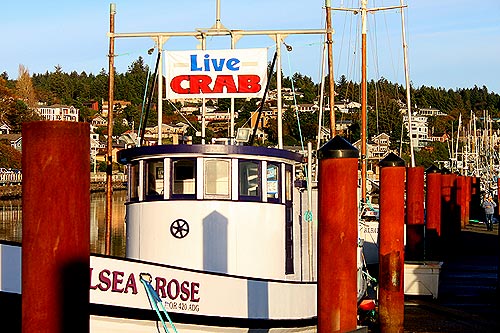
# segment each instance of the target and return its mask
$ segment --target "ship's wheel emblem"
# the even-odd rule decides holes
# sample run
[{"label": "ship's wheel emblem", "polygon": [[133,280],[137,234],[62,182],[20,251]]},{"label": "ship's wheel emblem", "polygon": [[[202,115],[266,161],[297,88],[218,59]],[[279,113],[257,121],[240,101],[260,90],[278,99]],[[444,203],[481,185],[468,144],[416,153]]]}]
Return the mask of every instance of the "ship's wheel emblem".
[{"label": "ship's wheel emblem", "polygon": [[189,226],[188,222],[182,219],[178,219],[171,223],[170,230],[171,234],[176,238],[180,239],[185,237],[188,235],[189,231]]}]

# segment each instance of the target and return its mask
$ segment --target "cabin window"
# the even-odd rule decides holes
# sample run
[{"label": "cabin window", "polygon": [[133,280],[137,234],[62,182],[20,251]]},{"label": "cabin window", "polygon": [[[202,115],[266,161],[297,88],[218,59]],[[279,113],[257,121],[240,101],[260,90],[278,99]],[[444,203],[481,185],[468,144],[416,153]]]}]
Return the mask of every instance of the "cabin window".
[{"label": "cabin window", "polygon": [[230,198],[230,160],[206,159],[204,163],[204,190],[206,198]]},{"label": "cabin window", "polygon": [[155,159],[153,160],[147,160],[145,163],[144,180],[146,192],[145,193],[147,200],[155,199],[159,199],[163,198],[164,191],[163,187],[164,181],[164,172],[163,159]]},{"label": "cabin window", "polygon": [[196,183],[195,179],[196,171],[196,159],[179,159],[173,161],[172,166],[173,179],[172,186],[172,197],[181,197],[186,196],[189,198],[193,197],[196,193]]},{"label": "cabin window", "polygon": [[280,169],[278,164],[268,163],[267,166],[266,176],[267,188],[267,202],[273,202],[280,203]]},{"label": "cabin window", "polygon": [[260,189],[260,163],[253,161],[239,161],[239,196],[240,200],[260,201],[261,196]]},{"label": "cabin window", "polygon": [[138,162],[134,162],[130,164],[129,165],[129,180],[130,184],[129,188],[130,190],[129,197],[129,201],[138,201],[139,199],[139,164]]}]

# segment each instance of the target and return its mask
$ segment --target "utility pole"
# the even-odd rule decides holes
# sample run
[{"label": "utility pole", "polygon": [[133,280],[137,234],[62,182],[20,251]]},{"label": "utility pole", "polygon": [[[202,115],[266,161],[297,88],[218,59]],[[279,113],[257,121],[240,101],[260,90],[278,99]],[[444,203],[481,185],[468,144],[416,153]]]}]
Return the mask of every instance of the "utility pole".
[{"label": "utility pole", "polygon": [[112,185],[112,148],[113,120],[114,98],[114,30],[114,26],[116,10],[116,5],[113,3],[110,4],[110,29],[109,52],[108,56],[109,58],[109,72],[108,111],[107,142],[106,165],[106,219],[105,242],[105,255],[111,255],[111,242],[112,220],[112,194],[113,190]]}]

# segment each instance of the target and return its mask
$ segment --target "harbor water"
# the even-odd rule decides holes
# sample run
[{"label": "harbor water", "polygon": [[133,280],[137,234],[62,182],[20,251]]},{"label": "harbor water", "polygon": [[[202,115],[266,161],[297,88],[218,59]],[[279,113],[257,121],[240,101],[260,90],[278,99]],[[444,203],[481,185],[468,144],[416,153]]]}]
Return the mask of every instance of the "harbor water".
[{"label": "harbor water", "polygon": [[[91,223],[90,238],[91,242],[90,249],[92,253],[100,254],[104,254],[105,248],[106,208],[105,209],[106,197],[105,192],[96,192],[91,194],[90,211],[90,225]],[[0,240],[4,240],[16,242],[22,242],[22,200],[20,199],[0,200]],[[115,190],[113,193],[113,198],[111,244],[111,254],[114,256],[125,257],[125,243],[126,239],[125,230],[125,212],[126,190]]]}]

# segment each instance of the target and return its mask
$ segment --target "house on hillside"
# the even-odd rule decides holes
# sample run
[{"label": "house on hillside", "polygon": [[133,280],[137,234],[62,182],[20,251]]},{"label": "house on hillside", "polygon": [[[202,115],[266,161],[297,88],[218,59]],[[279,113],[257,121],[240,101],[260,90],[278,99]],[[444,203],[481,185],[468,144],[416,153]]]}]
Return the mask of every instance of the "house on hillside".
[{"label": "house on hillside", "polygon": [[5,123],[2,123],[0,126],[0,134],[9,134],[11,130],[11,127]]},{"label": "house on hillside", "polygon": [[36,112],[45,120],[54,121],[68,121],[77,122],[79,118],[79,109],[72,106],[63,105],[59,104],[48,106],[40,106],[36,108]]}]

